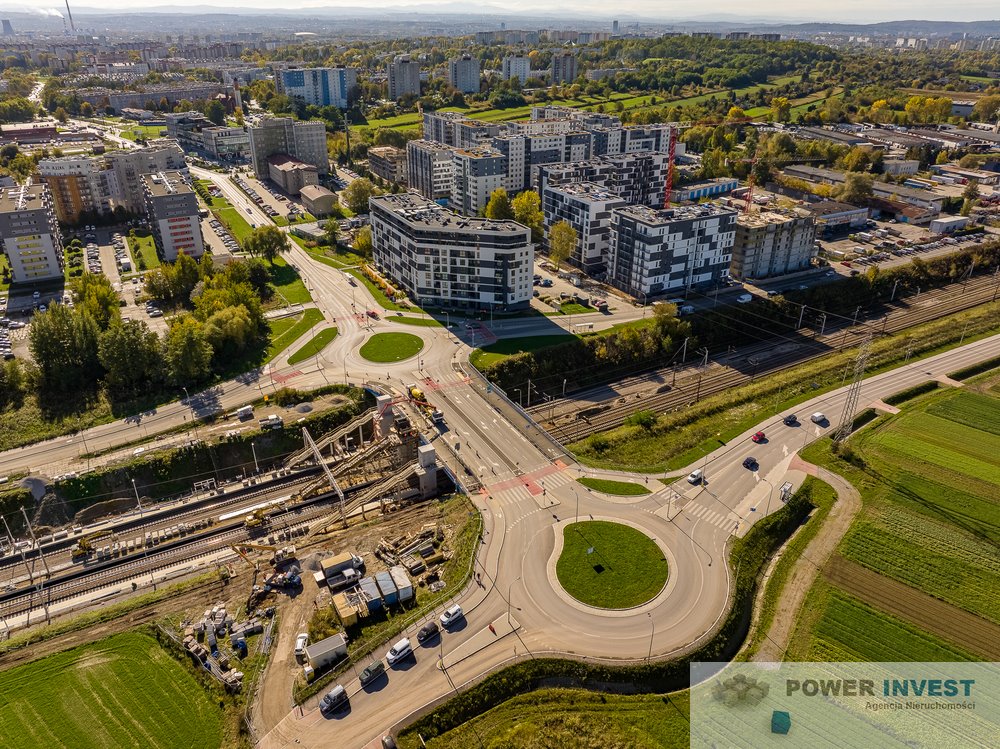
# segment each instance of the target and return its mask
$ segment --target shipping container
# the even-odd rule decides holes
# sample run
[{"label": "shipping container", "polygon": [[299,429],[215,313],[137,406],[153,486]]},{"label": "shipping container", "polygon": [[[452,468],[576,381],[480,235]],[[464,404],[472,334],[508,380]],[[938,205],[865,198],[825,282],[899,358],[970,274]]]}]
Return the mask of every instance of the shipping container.
[{"label": "shipping container", "polygon": [[379,590],[373,577],[365,577],[359,581],[359,588],[366,598],[366,602],[369,612],[380,610],[382,607],[382,602]]},{"label": "shipping container", "polygon": [[405,603],[411,600],[414,595],[414,591],[412,583],[404,567],[400,566],[395,566],[390,569],[390,574],[398,592],[398,599],[400,603]]},{"label": "shipping container", "polygon": [[375,574],[375,581],[386,604],[390,606],[395,605],[398,601],[398,591],[390,573],[386,572],[380,572]]}]

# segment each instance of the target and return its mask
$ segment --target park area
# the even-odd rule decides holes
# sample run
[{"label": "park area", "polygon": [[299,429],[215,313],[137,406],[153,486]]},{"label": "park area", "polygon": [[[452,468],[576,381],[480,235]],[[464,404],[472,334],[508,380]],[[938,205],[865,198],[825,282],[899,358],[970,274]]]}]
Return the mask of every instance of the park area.
[{"label": "park area", "polygon": [[386,363],[402,361],[419,353],[423,347],[423,340],[418,336],[407,333],[379,333],[372,336],[360,349],[361,356],[369,361],[380,363]]},{"label": "park area", "polygon": [[970,380],[964,388],[944,388],[907,402],[898,416],[882,416],[849,441],[847,451],[835,456],[827,439],[808,447],[803,457],[846,477],[862,494],[864,506],[807,600],[790,649],[791,660],[964,660],[977,657],[993,660],[1000,656],[1000,556],[995,552],[1000,541],[1000,401],[1000,372]]},{"label": "park area", "polygon": [[600,608],[617,609],[629,608],[640,605],[652,599],[662,590],[668,579],[668,565],[663,553],[654,541],[637,529],[619,523],[604,521],[585,521],[570,524],[564,528],[562,551],[556,565],[557,577],[564,590],[580,602]]},{"label": "park area", "polygon": [[155,747],[165,749],[212,749],[222,742],[222,714],[195,679],[151,638],[139,633],[124,633],[7,670],[0,679],[0,745],[24,749],[66,747],[77,749],[116,749],[120,747]]}]

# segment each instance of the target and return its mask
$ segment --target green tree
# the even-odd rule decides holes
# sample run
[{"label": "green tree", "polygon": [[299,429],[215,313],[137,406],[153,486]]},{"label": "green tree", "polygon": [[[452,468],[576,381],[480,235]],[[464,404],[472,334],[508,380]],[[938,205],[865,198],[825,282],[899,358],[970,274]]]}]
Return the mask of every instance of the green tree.
[{"label": "green tree", "polygon": [[785,122],[789,119],[791,111],[791,104],[788,98],[782,96],[772,98],[770,104],[774,120],[778,122]]},{"label": "green tree", "polygon": [[228,306],[212,314],[205,323],[204,328],[205,338],[212,348],[217,359],[224,361],[231,357],[242,353],[256,339],[256,331],[254,323],[248,310],[243,304],[235,306]]},{"label": "green tree", "polygon": [[205,105],[204,112],[205,116],[216,125],[220,126],[225,124],[225,118],[226,114],[224,105],[216,99],[212,99]]},{"label": "green tree", "polygon": [[164,359],[168,378],[174,385],[184,385],[190,382],[200,382],[208,376],[213,353],[212,345],[208,342],[203,325],[191,315],[184,315],[174,321],[164,339]]},{"label": "green tree", "polygon": [[29,333],[29,348],[38,368],[43,388],[56,391],[70,392],[97,381],[101,372],[98,357],[98,346],[99,328],[91,316],[63,305],[53,305],[46,312],[35,314]]},{"label": "green tree", "polygon": [[993,122],[1000,118],[1000,94],[993,94],[979,99],[973,107],[973,117],[979,120],[987,122]]},{"label": "green tree", "polygon": [[68,114],[64,108],[60,106],[55,111],[53,115],[58,122],[64,124],[69,120]]},{"label": "green tree", "polygon": [[371,258],[373,249],[371,228],[368,226],[364,226],[355,234],[354,243],[354,248],[357,253],[363,257],[367,258]]},{"label": "green tree", "polygon": [[288,251],[289,245],[287,235],[276,227],[272,225],[266,225],[257,228],[244,240],[243,249],[250,255],[261,257],[273,264],[274,259],[279,255]]},{"label": "green tree", "polygon": [[870,175],[854,172],[845,174],[845,182],[837,194],[837,198],[842,201],[849,203],[858,204],[862,203],[873,194],[873,181]]},{"label": "green tree", "polygon": [[80,106],[80,112],[81,116],[87,117],[91,117],[94,113],[94,109],[92,105],[88,102],[83,102]]},{"label": "green tree", "polygon": [[78,307],[84,313],[89,314],[102,330],[106,329],[113,319],[120,317],[120,309],[119,298],[110,281],[104,276],[85,272],[73,284]]},{"label": "green tree", "polygon": [[868,150],[860,147],[854,147],[842,158],[842,167],[849,172],[865,172],[871,165],[871,156]]},{"label": "green tree", "polygon": [[332,247],[336,247],[339,230],[339,224],[337,220],[333,218],[329,218],[323,225],[324,233],[324,240],[326,244]]},{"label": "green tree", "polygon": [[514,212],[512,208],[510,200],[505,189],[501,187],[493,191],[485,209],[485,216],[490,219],[497,220],[508,220],[514,218]]},{"label": "green tree", "polygon": [[549,255],[557,270],[575,251],[577,240],[577,232],[567,221],[563,220],[553,225],[549,231]]},{"label": "green tree", "polygon": [[155,377],[159,370],[162,359],[162,353],[159,340],[143,321],[117,318],[111,322],[110,326],[100,335],[98,351],[99,360],[106,371],[105,380],[109,387],[117,391],[134,391]]},{"label": "green tree", "polygon": [[543,216],[539,194],[533,190],[525,190],[516,196],[511,202],[515,220],[531,229],[532,242],[539,246],[543,239]]},{"label": "green tree", "polygon": [[348,209],[356,214],[363,214],[368,212],[369,208],[369,199],[373,196],[379,193],[373,183],[367,178],[354,179],[341,194],[343,200]]}]

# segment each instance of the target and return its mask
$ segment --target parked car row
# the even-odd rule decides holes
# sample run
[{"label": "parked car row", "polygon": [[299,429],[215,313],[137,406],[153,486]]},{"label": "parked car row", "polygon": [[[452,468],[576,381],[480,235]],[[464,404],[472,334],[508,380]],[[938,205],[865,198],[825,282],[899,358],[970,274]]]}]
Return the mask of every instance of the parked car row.
[{"label": "parked car row", "polygon": [[111,241],[114,251],[117,263],[121,272],[127,273],[133,271],[132,262],[126,250],[123,237],[120,233],[116,232],[112,236]]},{"label": "parked car row", "polygon": [[240,250],[239,244],[226,227],[217,219],[213,218],[209,222],[212,229],[221,240],[225,246],[230,252],[234,253]]},{"label": "parked car row", "polygon": [[[248,196],[272,218],[275,218],[280,214],[266,203],[260,194],[243,178],[235,174],[232,179]],[[277,200],[282,203],[288,203],[288,199],[283,195],[265,183],[261,182],[260,185],[265,189]],[[289,206],[289,217],[291,217],[299,212],[298,207],[293,204]]]}]

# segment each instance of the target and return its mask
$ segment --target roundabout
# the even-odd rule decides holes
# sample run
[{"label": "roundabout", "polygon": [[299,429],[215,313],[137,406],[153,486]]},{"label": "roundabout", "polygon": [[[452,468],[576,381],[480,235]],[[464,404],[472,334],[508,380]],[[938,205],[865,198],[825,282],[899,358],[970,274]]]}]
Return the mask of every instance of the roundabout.
[{"label": "roundabout", "polygon": [[562,549],[556,563],[556,576],[562,589],[581,604],[604,609],[631,609],[649,602],[662,591],[669,578],[669,566],[665,555],[655,541],[638,529],[621,523],[602,520],[572,522],[563,526]]},{"label": "roundabout", "polygon": [[393,332],[389,333],[377,333],[369,338],[361,347],[359,353],[366,360],[378,363],[391,363],[403,361],[417,355],[424,348],[424,341],[419,336],[408,333]]}]

